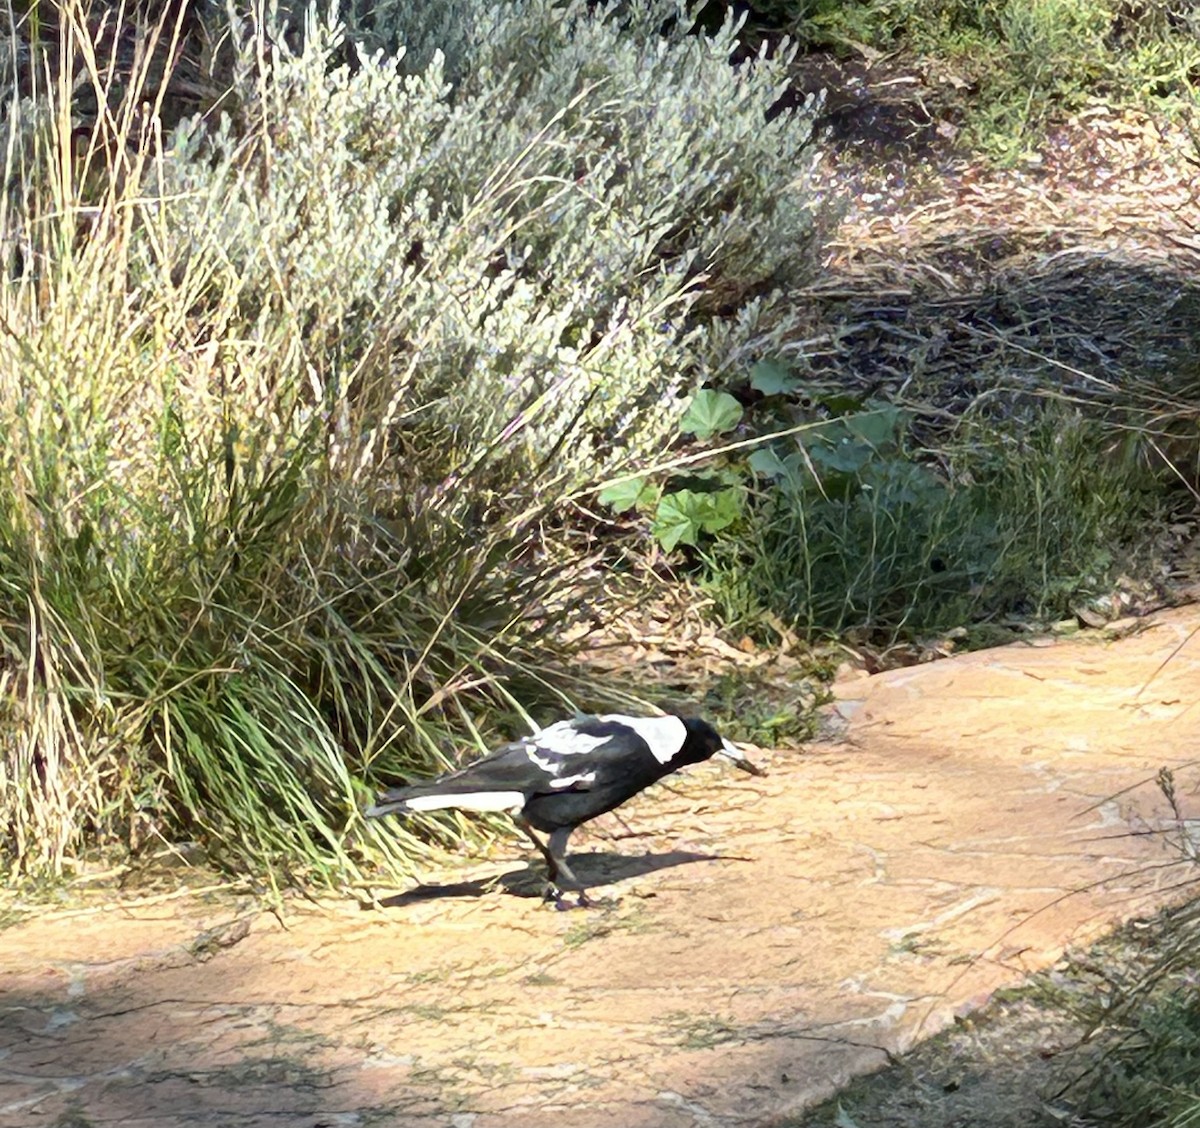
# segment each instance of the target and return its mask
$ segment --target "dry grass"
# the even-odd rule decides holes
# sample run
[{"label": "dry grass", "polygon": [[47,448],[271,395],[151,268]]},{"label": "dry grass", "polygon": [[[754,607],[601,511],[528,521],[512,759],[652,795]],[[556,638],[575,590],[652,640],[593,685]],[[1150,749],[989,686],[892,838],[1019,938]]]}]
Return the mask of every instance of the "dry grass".
[{"label": "dry grass", "polygon": [[826,247],[824,280],[799,295],[813,304],[808,339],[801,360],[816,381],[909,403],[921,411],[933,434],[946,435],[976,410],[1003,415],[1029,395],[1079,403],[1170,448],[1187,463],[1196,451],[1178,451],[1179,441],[1194,438],[1200,333],[1200,202],[1194,181],[1196,151],[1188,131],[1140,113],[1113,111],[1097,104],[1053,132],[1036,163],[1001,171],[933,150],[873,164],[844,157],[827,170],[830,192],[841,190],[845,216]]}]

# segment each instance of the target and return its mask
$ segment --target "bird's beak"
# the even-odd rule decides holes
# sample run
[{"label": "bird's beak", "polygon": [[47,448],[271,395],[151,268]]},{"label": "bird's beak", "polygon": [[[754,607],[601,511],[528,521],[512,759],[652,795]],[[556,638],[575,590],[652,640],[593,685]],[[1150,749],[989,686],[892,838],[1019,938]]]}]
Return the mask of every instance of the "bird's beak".
[{"label": "bird's beak", "polygon": [[763,769],[746,759],[735,745],[727,739],[723,739],[721,747],[716,754],[731,761],[734,765],[752,775],[763,776],[767,774]]}]

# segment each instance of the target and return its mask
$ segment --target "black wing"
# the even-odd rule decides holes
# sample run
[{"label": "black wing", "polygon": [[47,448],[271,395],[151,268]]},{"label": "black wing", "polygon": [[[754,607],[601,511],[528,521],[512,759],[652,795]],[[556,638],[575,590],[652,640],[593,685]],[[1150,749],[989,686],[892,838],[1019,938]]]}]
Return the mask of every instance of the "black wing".
[{"label": "black wing", "polygon": [[588,772],[577,768],[578,756],[564,754],[553,747],[540,744],[536,735],[503,746],[492,754],[463,768],[426,782],[389,789],[380,795],[376,803],[380,806],[426,796],[464,794],[483,792],[519,791],[528,795],[588,787]]},{"label": "black wing", "polygon": [[553,725],[538,733],[503,746],[493,754],[442,777],[422,783],[391,789],[379,795],[377,806],[385,806],[425,796],[518,791],[529,797],[610,786],[616,780],[627,779],[637,789],[659,777],[659,766],[644,741],[635,731],[619,722],[591,717],[580,717]]}]

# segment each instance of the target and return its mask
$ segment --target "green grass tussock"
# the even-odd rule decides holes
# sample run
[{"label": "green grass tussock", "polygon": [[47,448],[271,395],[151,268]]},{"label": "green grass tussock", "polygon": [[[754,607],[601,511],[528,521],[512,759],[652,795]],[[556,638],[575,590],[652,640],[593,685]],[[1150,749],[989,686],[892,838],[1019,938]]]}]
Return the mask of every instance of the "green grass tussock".
[{"label": "green grass tussock", "polygon": [[[461,832],[453,817],[379,830],[356,815],[370,782],[439,770],[468,739],[481,746],[549,703],[599,700],[572,667],[565,629],[590,608],[603,584],[583,545],[545,531],[562,523],[564,499],[655,456],[674,434],[686,391],[747,352],[772,347],[789,322],[775,289],[804,271],[815,222],[803,175],[811,144],[809,110],[764,121],[781,87],[786,56],[730,66],[734,26],[708,37],[658,33],[669,4],[624,28],[578,4],[470,4],[443,54],[436,50],[439,4],[381,9],[371,35],[400,37],[411,18],[414,54],[360,51],[344,27],[309,12],[301,39],[245,22],[230,29],[237,61],[222,105],[166,134],[160,123],[168,82],[143,109],[137,68],[119,91],[77,20],[64,22],[57,84],[9,101],[0,306],[0,816],[9,876],[60,872],[90,848],[199,838],[228,868],[335,883],[379,865],[403,870],[425,839]],[[103,111],[83,141],[71,115],[71,81],[90,87]]]},{"label": "green grass tussock", "polygon": [[[1195,901],[1169,909],[1120,932],[1104,945],[1100,958],[1093,952],[1058,976],[1049,989],[1075,1014],[1086,1034],[1065,1059],[1066,1082],[1058,1095],[1070,1103],[1079,1121],[1111,1128],[1182,1128],[1200,1123],[1200,998],[1195,967],[1200,916]],[[1193,883],[1197,849],[1188,822],[1181,817],[1177,834],[1167,835],[1166,846],[1184,867],[1183,888]],[[1180,815],[1172,772],[1162,769],[1157,780],[1176,813]]]},{"label": "green grass tussock", "polygon": [[1177,975],[1174,994],[1168,994],[1166,982],[1160,986],[1158,999],[1144,1003],[1124,1026],[1121,1038],[1088,1078],[1090,1085],[1080,1095],[1080,1104],[1094,1122],[1110,1128],[1188,1128],[1200,1122],[1200,1002],[1194,980]]},{"label": "green grass tussock", "polygon": [[814,638],[850,633],[877,644],[924,637],[952,628],[1042,623],[1059,619],[1107,590],[1123,552],[1144,542],[1148,525],[1164,502],[1152,471],[1107,422],[1052,403],[1030,403],[1021,421],[1003,426],[966,416],[936,452],[922,451],[911,436],[912,412],[879,403],[776,444],[764,463],[758,502],[730,537],[718,537],[706,555],[706,583],[724,621],[748,631],[779,618]]}]

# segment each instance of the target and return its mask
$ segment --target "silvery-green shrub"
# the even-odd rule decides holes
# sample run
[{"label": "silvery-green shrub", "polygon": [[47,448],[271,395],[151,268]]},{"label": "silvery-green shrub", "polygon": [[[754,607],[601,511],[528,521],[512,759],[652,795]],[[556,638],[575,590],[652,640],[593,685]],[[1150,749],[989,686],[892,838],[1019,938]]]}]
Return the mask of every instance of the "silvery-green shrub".
[{"label": "silvery-green shrub", "polygon": [[336,18],[308,12],[302,37],[243,31],[242,62],[229,116],[196,118],[177,131],[165,170],[176,265],[196,258],[224,263],[243,310],[267,323],[284,312],[300,319],[313,383],[337,401],[350,396],[364,425],[342,453],[348,467],[362,468],[419,448],[434,480],[482,472],[499,489],[559,479],[574,486],[655,456],[674,431],[684,392],[785,333],[788,319],[780,292],[806,271],[816,222],[807,177],[812,161],[812,104],[768,119],[767,112],[785,89],[789,52],[734,62],[737,27],[728,21],[715,35],[689,33],[690,22],[670,3],[631,4],[628,12],[589,11],[584,2],[457,0],[447,4],[409,0],[374,9],[368,41],[400,45],[367,51]]}]

